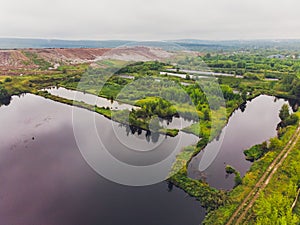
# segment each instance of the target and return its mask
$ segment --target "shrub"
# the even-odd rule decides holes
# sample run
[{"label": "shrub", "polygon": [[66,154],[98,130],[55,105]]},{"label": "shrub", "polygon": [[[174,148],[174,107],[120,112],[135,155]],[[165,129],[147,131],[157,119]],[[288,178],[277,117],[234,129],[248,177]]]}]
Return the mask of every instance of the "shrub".
[{"label": "shrub", "polygon": [[10,77],[6,77],[8,78],[5,78],[4,82],[8,82],[7,83],[12,81],[12,79]]}]

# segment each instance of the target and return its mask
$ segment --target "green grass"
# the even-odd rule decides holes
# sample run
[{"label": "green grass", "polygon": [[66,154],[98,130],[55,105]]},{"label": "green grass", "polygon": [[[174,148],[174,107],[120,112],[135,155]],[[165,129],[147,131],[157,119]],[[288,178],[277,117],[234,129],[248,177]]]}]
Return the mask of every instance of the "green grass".
[{"label": "green grass", "polygon": [[[49,62],[39,57],[38,56],[36,53],[32,53],[27,51],[24,51],[24,55],[28,58],[36,65],[41,69],[43,70],[47,70],[48,68],[52,66],[53,65]],[[26,62],[25,63],[26,65]]]}]

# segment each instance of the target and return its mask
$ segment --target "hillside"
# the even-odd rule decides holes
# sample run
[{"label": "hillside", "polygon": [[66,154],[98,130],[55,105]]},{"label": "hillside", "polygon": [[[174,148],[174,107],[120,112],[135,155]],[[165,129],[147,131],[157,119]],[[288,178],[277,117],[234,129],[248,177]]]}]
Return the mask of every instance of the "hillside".
[{"label": "hillside", "polygon": [[131,61],[148,61],[159,60],[173,56],[172,54],[159,48],[141,47],[123,47],[114,49],[104,48],[61,48],[29,49],[0,50],[0,75],[14,75],[27,74],[32,72],[32,70],[52,70],[61,65],[73,65],[87,63],[93,63],[99,60],[106,59],[111,59]]}]

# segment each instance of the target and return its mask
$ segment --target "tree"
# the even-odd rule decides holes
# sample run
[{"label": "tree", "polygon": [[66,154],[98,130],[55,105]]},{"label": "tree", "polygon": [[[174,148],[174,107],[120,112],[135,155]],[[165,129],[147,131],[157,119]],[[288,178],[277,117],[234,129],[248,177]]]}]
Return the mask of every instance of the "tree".
[{"label": "tree", "polygon": [[269,151],[268,150],[268,145],[266,141],[264,141],[261,145],[262,150],[265,152]]},{"label": "tree", "polygon": [[3,99],[10,98],[10,96],[7,91],[3,86],[0,86],[0,99]]},{"label": "tree", "polygon": [[295,84],[293,84],[292,92],[298,97],[300,97],[300,82],[298,81],[296,81]]},{"label": "tree", "polygon": [[112,105],[114,101],[114,97],[112,95],[110,98],[111,103]]},{"label": "tree", "polygon": [[241,61],[242,62],[238,62],[237,64],[237,68],[245,68],[245,63]]},{"label": "tree", "polygon": [[247,91],[245,90],[243,90],[241,94],[242,99],[245,103],[247,100]]},{"label": "tree", "polygon": [[289,106],[286,104],[284,104],[281,109],[279,115],[279,116],[282,121],[283,122],[287,120],[290,115],[289,110]]},{"label": "tree", "polygon": [[285,125],[287,126],[297,124],[299,120],[298,116],[295,114],[293,114],[289,116],[285,121]]},{"label": "tree", "polygon": [[269,150],[276,150],[280,148],[282,144],[280,140],[276,137],[270,139]]},{"label": "tree", "polygon": [[212,54],[208,53],[204,56],[208,59],[212,58],[211,57],[211,55]]},{"label": "tree", "polygon": [[237,186],[243,183],[241,176],[239,172],[235,173],[235,179],[234,177],[235,185],[236,186]]},{"label": "tree", "polygon": [[5,78],[4,82],[8,82],[7,83],[12,81],[12,79],[10,77],[6,77],[8,78]]},{"label": "tree", "polygon": [[204,112],[204,119],[205,121],[209,121],[210,119],[209,109],[208,111],[207,108]]}]

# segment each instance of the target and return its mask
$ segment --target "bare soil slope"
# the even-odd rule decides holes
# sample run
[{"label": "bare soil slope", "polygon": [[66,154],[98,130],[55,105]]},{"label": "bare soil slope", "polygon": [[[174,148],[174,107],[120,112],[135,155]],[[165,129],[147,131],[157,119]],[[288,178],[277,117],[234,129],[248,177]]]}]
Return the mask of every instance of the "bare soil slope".
[{"label": "bare soil slope", "polygon": [[124,47],[111,49],[103,48],[68,48],[46,49],[26,49],[4,50],[0,50],[0,75],[12,75],[31,74],[33,70],[40,69],[52,71],[56,69],[60,65],[64,65],[88,63],[91,64],[104,59],[112,59],[128,61],[148,61],[161,60],[172,57],[173,53],[168,52],[159,48],[155,48],[138,46],[139,47]]}]

